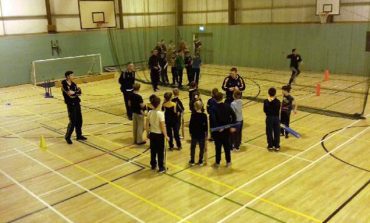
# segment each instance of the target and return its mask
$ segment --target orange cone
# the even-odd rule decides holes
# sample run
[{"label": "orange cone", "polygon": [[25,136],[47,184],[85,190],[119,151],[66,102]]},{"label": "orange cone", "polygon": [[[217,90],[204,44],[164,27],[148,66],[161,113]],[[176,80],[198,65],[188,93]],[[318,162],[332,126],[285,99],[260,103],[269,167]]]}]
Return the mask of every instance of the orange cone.
[{"label": "orange cone", "polygon": [[330,72],[328,69],[326,69],[324,75],[324,80],[327,81],[329,80]]},{"label": "orange cone", "polygon": [[320,96],[320,92],[321,94],[320,90],[321,92],[321,86],[319,82],[316,87],[316,96]]}]

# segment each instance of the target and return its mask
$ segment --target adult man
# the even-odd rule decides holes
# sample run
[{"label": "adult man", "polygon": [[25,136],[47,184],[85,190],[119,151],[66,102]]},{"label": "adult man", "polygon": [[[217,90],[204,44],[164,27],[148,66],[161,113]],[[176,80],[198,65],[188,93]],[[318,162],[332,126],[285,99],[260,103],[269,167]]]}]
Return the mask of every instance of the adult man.
[{"label": "adult man", "polygon": [[297,78],[300,73],[299,66],[302,61],[302,57],[298,54],[297,55],[296,49],[292,49],[292,53],[287,56],[287,59],[290,59],[290,68],[292,71],[291,77],[288,84],[289,86],[294,82],[295,84],[295,79]]},{"label": "adult man", "polygon": [[153,87],[154,92],[155,91],[159,90],[158,85],[158,84],[160,77],[160,70],[159,61],[158,50],[156,49],[154,49],[152,55],[149,59],[149,63],[148,63],[150,70],[151,83]]},{"label": "adult man", "polygon": [[132,93],[133,89],[133,86],[135,82],[135,69],[134,64],[130,63],[131,64],[128,64],[126,71],[122,71],[120,76],[119,78],[119,82],[121,86],[120,88],[122,93],[123,93],[124,99],[127,115],[129,120],[132,120],[132,112],[131,108],[129,104],[130,97]]},{"label": "adult man", "polygon": [[243,79],[237,72],[237,68],[233,67],[234,68],[231,68],[229,76],[225,78],[223,83],[222,85],[222,89],[226,92],[226,96],[225,103],[230,105],[233,100],[233,94],[235,90],[244,91],[246,87]]},{"label": "adult man", "polygon": [[83,123],[80,104],[80,100],[79,96],[81,95],[81,90],[73,81],[73,71],[68,71],[64,74],[66,79],[62,81],[62,87],[61,89],[63,94],[64,100],[67,106],[69,121],[66,134],[65,135],[65,139],[68,144],[72,144],[71,136],[75,128],[76,132],[77,140],[86,140],[87,138],[82,135],[82,123]]}]

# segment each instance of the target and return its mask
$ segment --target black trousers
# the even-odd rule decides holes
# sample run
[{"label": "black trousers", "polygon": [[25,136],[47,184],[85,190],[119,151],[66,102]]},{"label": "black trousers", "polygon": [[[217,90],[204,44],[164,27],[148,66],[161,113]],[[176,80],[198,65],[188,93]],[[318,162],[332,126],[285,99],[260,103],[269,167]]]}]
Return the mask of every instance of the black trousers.
[{"label": "black trousers", "polygon": [[163,84],[167,84],[169,81],[167,72],[167,68],[162,68],[161,71],[160,76],[161,74],[161,81]]},{"label": "black trousers", "polygon": [[194,81],[193,73],[192,68],[193,67],[186,67],[186,69],[188,81],[189,85],[192,81]]},{"label": "black trousers", "polygon": [[81,108],[79,103],[74,103],[72,104],[67,104],[68,115],[69,119],[69,123],[67,127],[67,133],[66,131],[65,137],[66,139],[70,139],[72,134],[75,128],[76,132],[77,138],[81,136],[82,136],[82,130],[81,130],[83,122],[81,111]]},{"label": "black trousers", "polygon": [[162,134],[150,133],[150,137],[149,135],[150,140],[151,158],[151,159],[150,163],[152,168],[156,168],[158,163],[159,170],[164,168],[164,156],[165,148],[164,135]]},{"label": "black trousers", "polygon": [[[290,112],[282,111],[281,114],[280,120],[281,124],[283,124],[288,127],[289,127],[290,121],[290,114],[291,114]],[[289,133],[282,128],[281,129],[281,134],[288,135]]]},{"label": "black trousers", "polygon": [[192,137],[191,140],[191,156],[190,161],[193,162],[194,162],[195,156],[195,150],[198,143],[200,148],[199,157],[199,161],[200,163],[203,162],[203,158],[205,149],[205,138],[198,138]]},{"label": "black trousers", "polygon": [[183,68],[178,68],[177,71],[178,85],[181,89],[182,86],[183,78]]},{"label": "black trousers", "polygon": [[239,149],[242,141],[242,135],[243,125],[243,121],[241,121],[239,126],[236,127],[236,132],[232,133],[231,134],[231,142],[232,148],[236,148]]},{"label": "black trousers", "polygon": [[180,148],[181,148],[181,142],[179,134],[179,129],[180,125],[177,123],[166,123],[166,128],[169,139],[169,144],[170,148],[174,148],[174,142],[173,144],[174,139],[175,139],[177,147]]},{"label": "black trousers", "polygon": [[172,84],[174,85],[178,83],[178,79],[177,68],[175,67],[171,67],[172,79]]},{"label": "black trousers", "polygon": [[298,76],[301,72],[299,69],[299,67],[290,67],[292,71],[291,77],[288,84],[291,85],[293,81],[294,81],[297,76],[298,78]]},{"label": "black trousers", "polygon": [[279,148],[280,146],[280,124],[279,117],[277,116],[267,116],[266,119],[266,134],[267,138],[268,148],[273,148],[271,147]]},{"label": "black trousers", "polygon": [[224,102],[226,104],[231,105],[231,103],[235,100],[231,97],[226,96],[226,98]]},{"label": "black trousers", "polygon": [[229,137],[230,136],[229,129],[227,129],[222,132],[215,132],[214,134],[216,158],[216,163],[219,164],[220,164],[221,158],[222,147],[224,148],[225,158],[226,158],[226,162],[229,163],[231,162],[231,147]]},{"label": "black trousers", "polygon": [[199,84],[200,76],[200,68],[192,68],[193,76],[194,81],[198,84]]},{"label": "black trousers", "polygon": [[131,120],[132,118],[132,111],[130,105],[129,107],[129,103],[128,103],[132,94],[132,92],[130,91],[124,91],[123,94],[125,105],[127,115]]},{"label": "black trousers", "polygon": [[158,70],[151,70],[150,76],[151,78],[151,82],[153,89],[154,90],[158,89],[158,85],[160,80],[160,74]]}]

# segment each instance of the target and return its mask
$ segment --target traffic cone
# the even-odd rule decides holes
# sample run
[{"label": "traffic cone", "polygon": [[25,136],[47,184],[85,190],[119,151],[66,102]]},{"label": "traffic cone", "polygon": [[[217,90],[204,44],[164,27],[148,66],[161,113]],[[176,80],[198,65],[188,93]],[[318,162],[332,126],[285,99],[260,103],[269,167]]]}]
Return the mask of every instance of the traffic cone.
[{"label": "traffic cone", "polygon": [[321,86],[319,82],[316,86],[316,96],[320,96]]},{"label": "traffic cone", "polygon": [[44,136],[41,136],[40,139],[40,149],[44,150],[48,149],[47,148],[46,142]]},{"label": "traffic cone", "polygon": [[324,73],[324,80],[327,81],[329,80],[330,72],[327,68]]}]

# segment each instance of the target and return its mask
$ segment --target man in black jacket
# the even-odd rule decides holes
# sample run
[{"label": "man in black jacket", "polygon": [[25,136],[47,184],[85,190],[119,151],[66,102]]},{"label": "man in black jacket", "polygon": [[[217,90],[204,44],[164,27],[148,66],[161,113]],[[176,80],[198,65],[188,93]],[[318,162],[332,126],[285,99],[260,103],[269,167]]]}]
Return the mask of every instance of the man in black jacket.
[{"label": "man in black jacket", "polygon": [[294,82],[295,84],[295,79],[297,78],[300,73],[301,72],[299,68],[299,66],[302,61],[302,57],[298,54],[296,53],[296,49],[292,49],[292,53],[287,56],[287,59],[290,59],[290,68],[292,71],[291,77],[288,84],[289,86]]},{"label": "man in black jacket", "polygon": [[72,144],[71,137],[72,134],[75,128],[76,132],[77,140],[86,140],[87,138],[82,135],[82,123],[83,123],[80,104],[80,100],[79,96],[81,95],[81,90],[73,81],[73,71],[68,71],[64,74],[66,79],[62,81],[62,87],[61,89],[63,94],[64,100],[67,106],[68,114],[69,118],[69,122],[65,136],[65,140],[66,140],[68,144]]},{"label": "man in black jacket", "polygon": [[231,68],[229,76],[225,78],[223,83],[222,85],[222,89],[226,92],[226,96],[225,103],[230,105],[233,100],[234,100],[233,95],[234,91],[237,90],[238,90],[242,92],[246,89],[245,83],[243,79],[237,72],[237,68],[233,67],[234,68]]},{"label": "man in black jacket", "polygon": [[158,84],[160,77],[160,70],[159,61],[158,50],[156,49],[154,49],[152,55],[149,59],[148,66],[149,64],[150,72],[151,81],[153,88],[154,92],[155,91],[159,90],[158,85]]},{"label": "man in black jacket", "polygon": [[119,78],[119,82],[121,86],[120,88],[122,93],[123,93],[124,99],[127,115],[129,120],[132,120],[132,112],[129,103],[130,98],[133,91],[133,86],[135,82],[135,69],[134,64],[130,63],[127,67],[127,69],[126,71],[122,71],[120,76]]},{"label": "man in black jacket", "polygon": [[[235,128],[227,128],[214,132],[215,147],[216,153],[216,158],[215,167],[219,167],[221,159],[221,153],[222,145],[224,148],[225,156],[227,164],[226,165],[228,168],[231,164],[231,152],[230,133],[235,132]],[[234,112],[231,107],[227,104],[223,102],[223,94],[220,92],[215,93],[215,97],[217,104],[215,107],[215,117],[214,123],[215,127],[221,127],[227,125],[236,123],[236,116]]]}]

